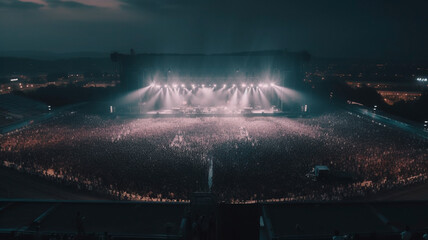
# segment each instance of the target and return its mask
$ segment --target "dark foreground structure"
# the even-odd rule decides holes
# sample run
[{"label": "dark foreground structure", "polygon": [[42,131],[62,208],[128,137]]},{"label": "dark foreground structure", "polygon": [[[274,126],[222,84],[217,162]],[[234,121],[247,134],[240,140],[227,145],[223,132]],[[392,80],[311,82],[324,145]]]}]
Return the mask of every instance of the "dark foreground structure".
[{"label": "dark foreground structure", "polygon": [[0,201],[0,239],[207,239],[332,239],[333,234],[346,235],[353,239],[401,239],[400,233],[406,228],[410,228],[414,239],[421,239],[427,225],[428,202],[357,202],[325,203],[318,202],[308,203],[275,203],[231,204],[216,203],[209,194],[197,193],[190,203],[113,202],[109,201],[44,201],[4,200]]}]

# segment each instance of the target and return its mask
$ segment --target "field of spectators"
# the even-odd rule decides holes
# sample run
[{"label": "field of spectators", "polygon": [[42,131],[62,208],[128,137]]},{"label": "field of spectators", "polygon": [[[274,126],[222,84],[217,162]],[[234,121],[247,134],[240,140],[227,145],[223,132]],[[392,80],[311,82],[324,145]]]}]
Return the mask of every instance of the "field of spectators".
[{"label": "field of spectators", "polygon": [[[163,118],[119,118],[81,113],[72,113],[58,117],[44,124],[0,136],[0,157],[3,165],[42,176],[53,181],[80,189],[91,190],[110,195],[116,199],[177,201],[188,201],[192,192],[208,190],[208,170],[212,159],[213,166],[212,190],[222,202],[252,202],[260,200],[275,201],[336,200],[366,197],[374,193],[402,188],[409,185],[427,182],[428,141],[345,111],[336,111],[309,118],[257,117],[247,118],[243,117]],[[315,165],[327,165],[332,171],[348,173],[353,181],[313,181],[305,176]]]}]

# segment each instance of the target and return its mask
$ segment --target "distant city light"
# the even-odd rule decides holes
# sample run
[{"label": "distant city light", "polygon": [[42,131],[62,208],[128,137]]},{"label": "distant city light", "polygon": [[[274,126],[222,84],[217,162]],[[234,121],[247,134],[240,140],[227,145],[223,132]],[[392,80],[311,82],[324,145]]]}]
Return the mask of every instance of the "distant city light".
[{"label": "distant city light", "polygon": [[14,78],[9,80],[12,82],[18,81],[18,78]]},{"label": "distant city light", "polygon": [[421,82],[428,82],[428,78],[424,77],[419,77],[415,79],[418,81]]}]

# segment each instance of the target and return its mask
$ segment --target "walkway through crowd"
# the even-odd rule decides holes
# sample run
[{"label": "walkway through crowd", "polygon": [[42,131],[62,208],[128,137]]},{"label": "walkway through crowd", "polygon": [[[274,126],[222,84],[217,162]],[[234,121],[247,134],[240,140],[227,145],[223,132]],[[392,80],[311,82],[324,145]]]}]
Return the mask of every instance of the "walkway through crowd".
[{"label": "walkway through crowd", "polygon": [[208,186],[209,192],[211,192],[213,181],[213,157],[209,156],[211,157],[208,157],[209,164],[208,177]]}]

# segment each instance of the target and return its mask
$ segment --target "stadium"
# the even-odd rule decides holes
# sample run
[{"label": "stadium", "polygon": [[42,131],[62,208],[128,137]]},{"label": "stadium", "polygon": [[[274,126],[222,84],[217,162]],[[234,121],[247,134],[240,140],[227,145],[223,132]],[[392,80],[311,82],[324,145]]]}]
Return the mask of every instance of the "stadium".
[{"label": "stadium", "polygon": [[[46,201],[28,203],[21,200],[3,201],[1,210],[7,217],[4,225],[28,237],[40,230],[46,234],[61,232],[67,234],[75,229],[69,223],[57,224],[55,219],[61,219],[61,214],[80,217],[80,211],[98,221],[87,223],[86,229],[97,237],[105,231],[114,232],[117,239],[191,239],[193,223],[215,225],[215,231],[201,230],[207,239],[233,239],[231,232],[237,231],[250,239],[326,239],[335,228],[328,224],[323,228],[315,228],[309,213],[299,209],[312,209],[317,215],[334,214],[329,222],[345,231],[359,234],[367,239],[376,231],[385,239],[391,239],[404,224],[394,226],[382,216],[392,213],[394,208],[387,204],[352,202],[375,199],[383,194],[426,183],[428,178],[427,165],[427,134],[415,134],[411,125],[403,127],[394,120],[359,105],[335,106],[316,102],[309,91],[304,91],[302,64],[309,59],[308,53],[293,53],[285,51],[263,51],[225,54],[127,54],[112,53],[111,58],[120,68],[121,84],[114,99],[82,104],[44,113],[42,119],[36,118],[2,128],[0,156],[3,166],[43,178],[73,190],[97,195],[106,200],[130,200],[139,202],[102,202],[94,206],[92,202],[77,203]],[[138,213],[169,216],[147,229],[135,227],[131,220],[127,229],[115,228],[114,219],[108,230],[99,226],[105,209],[110,208],[120,217],[133,216],[146,226],[150,226],[151,218],[138,219]],[[351,221],[341,225],[336,220],[350,215],[339,216],[342,210],[350,214],[362,213],[366,216],[354,220],[371,222],[359,225]],[[253,232],[237,226],[231,230],[228,223],[234,219],[248,223]],[[298,221],[292,221],[282,215],[302,211]],[[10,223],[23,224],[30,219],[32,223],[24,230]],[[14,213],[31,209],[19,219],[14,218]],[[412,204],[399,203],[402,208],[412,209]],[[388,219],[410,219],[392,214]],[[326,202],[351,201],[335,205]],[[419,227],[424,224],[418,222],[411,226]],[[308,226],[308,233],[301,226]],[[135,234],[130,236],[122,232]]]}]

